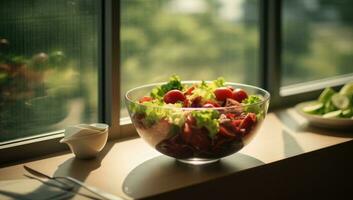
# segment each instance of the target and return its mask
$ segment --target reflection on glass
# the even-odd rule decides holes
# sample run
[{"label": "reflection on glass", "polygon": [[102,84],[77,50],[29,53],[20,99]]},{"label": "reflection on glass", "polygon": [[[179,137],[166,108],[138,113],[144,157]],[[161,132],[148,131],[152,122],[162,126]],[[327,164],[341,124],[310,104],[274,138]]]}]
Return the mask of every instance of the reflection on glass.
[{"label": "reflection on glass", "polygon": [[[122,96],[127,90],[137,86],[149,83],[165,81],[173,74],[177,74],[184,80],[213,80],[220,76],[230,81],[257,84],[259,79],[258,66],[259,29],[258,18],[258,0],[217,0],[213,1],[203,0],[121,0],[121,62],[122,70],[121,78]],[[122,116],[128,115],[122,104]]]},{"label": "reflection on glass", "polygon": [[298,83],[326,78],[334,76],[353,73],[353,67],[351,66],[353,62],[353,16],[352,11],[353,5],[353,1],[347,0],[333,1],[335,0],[300,0],[296,1],[288,0],[284,0],[283,17],[284,17],[283,26],[283,59],[282,82],[282,86]]},{"label": "reflection on glass", "polygon": [[91,0],[55,0],[51,1],[41,0],[15,0],[11,1],[1,1],[0,8],[0,142],[58,130],[72,124],[96,121],[98,117],[97,110],[97,93],[98,39],[97,27],[100,8],[99,1]]}]

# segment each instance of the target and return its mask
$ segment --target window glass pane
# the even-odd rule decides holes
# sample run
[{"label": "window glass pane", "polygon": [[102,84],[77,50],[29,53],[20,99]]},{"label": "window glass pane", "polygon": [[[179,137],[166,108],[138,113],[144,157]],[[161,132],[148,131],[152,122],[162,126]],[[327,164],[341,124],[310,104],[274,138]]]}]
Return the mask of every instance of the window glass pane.
[{"label": "window glass pane", "polygon": [[353,15],[352,11],[353,5],[353,1],[349,0],[342,0],[338,1],[330,0],[284,0],[283,17],[283,56],[282,85],[285,86],[292,84],[321,79],[340,75],[353,73]]},{"label": "window glass pane", "polygon": [[1,1],[0,6],[0,142],[58,130],[72,124],[92,122],[97,120],[98,88],[97,77],[98,63],[98,27],[100,15],[100,0],[12,0],[10,1]]},{"label": "window glass pane", "polygon": [[[176,74],[184,80],[213,80],[222,75],[227,81],[258,84],[259,78],[258,68],[259,56],[259,43],[258,0],[148,0],[121,0],[121,66],[122,94],[133,87],[148,83],[167,81],[171,75]],[[127,116],[126,112],[122,112],[122,116]]]}]

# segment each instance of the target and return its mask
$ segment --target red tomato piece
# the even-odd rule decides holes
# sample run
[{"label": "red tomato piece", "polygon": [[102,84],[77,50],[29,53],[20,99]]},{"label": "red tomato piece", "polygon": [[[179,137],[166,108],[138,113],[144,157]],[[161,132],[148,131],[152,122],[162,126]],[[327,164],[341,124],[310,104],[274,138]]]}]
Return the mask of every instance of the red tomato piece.
[{"label": "red tomato piece", "polygon": [[171,103],[173,104],[179,102],[184,102],[184,101],[186,98],[184,94],[179,90],[172,90],[168,91],[164,96],[163,99],[165,103]]},{"label": "red tomato piece", "polygon": [[225,107],[235,107],[239,106],[240,108],[241,104],[239,102],[233,99],[229,98],[228,97],[225,103]]},{"label": "red tomato piece", "polygon": [[220,107],[220,106],[217,102],[209,100],[208,101],[207,100],[203,106],[204,108],[206,104],[210,104],[214,107]]},{"label": "red tomato piece", "polygon": [[207,134],[207,130],[203,128],[204,129],[193,129],[192,137],[191,138],[189,144],[193,146],[195,149],[203,151],[207,150],[211,145],[211,141]]},{"label": "red tomato piece", "polygon": [[228,86],[226,87],[232,91],[235,89],[231,86]]},{"label": "red tomato piece", "polygon": [[237,116],[235,114],[231,113],[227,113],[225,114],[228,119],[233,119]]},{"label": "red tomato piece", "polygon": [[196,98],[192,100],[191,105],[191,107],[201,107],[201,99],[203,99],[199,96],[197,97]]},{"label": "red tomato piece", "polygon": [[232,92],[229,88],[223,87],[219,87],[221,88],[217,88],[214,92],[215,95],[217,100],[220,101],[224,101],[228,98],[232,98],[233,96]]},{"label": "red tomato piece", "polygon": [[184,95],[191,95],[193,90],[196,88],[194,86],[190,86],[192,87],[188,88],[186,92],[184,92]]},{"label": "red tomato piece", "polygon": [[183,107],[189,107],[191,103],[190,102],[187,98],[183,101]]},{"label": "red tomato piece", "polygon": [[255,124],[256,120],[256,115],[253,113],[248,113],[245,117],[240,124],[240,128],[243,129],[247,130],[251,129],[254,124]]},{"label": "red tomato piece", "polygon": [[239,120],[233,120],[231,123],[233,127],[239,127],[243,120],[237,119]]},{"label": "red tomato piece", "polygon": [[249,96],[248,95],[243,89],[238,89],[240,88],[236,89],[232,92],[232,99],[233,99],[239,102],[240,103]]},{"label": "red tomato piece", "polygon": [[145,96],[139,99],[139,103],[141,103],[151,101],[153,100],[153,98],[148,96]]},{"label": "red tomato piece", "polygon": [[235,138],[235,136],[231,131],[227,130],[228,129],[223,126],[220,126],[219,133],[219,134],[228,138]]}]

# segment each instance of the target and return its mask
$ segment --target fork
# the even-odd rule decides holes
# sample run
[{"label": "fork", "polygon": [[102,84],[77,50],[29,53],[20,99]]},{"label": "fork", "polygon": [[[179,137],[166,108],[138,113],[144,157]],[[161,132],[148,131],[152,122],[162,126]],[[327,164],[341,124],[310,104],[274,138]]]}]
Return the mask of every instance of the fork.
[{"label": "fork", "polygon": [[[62,189],[70,191],[74,189],[74,187],[60,180],[55,179],[57,178],[51,177],[49,176],[33,169],[25,165],[23,165],[24,169],[31,174],[38,177],[56,181],[57,183],[61,184]],[[25,176],[27,176],[26,174]]]},{"label": "fork", "polygon": [[[42,179],[37,177],[26,174],[23,175],[27,177],[27,178],[34,179],[42,183],[53,187],[57,187],[58,188],[69,192],[73,194],[75,194],[73,190],[75,188],[72,186],[64,187],[60,185],[48,182],[43,181]],[[78,192],[76,194],[86,197],[93,200],[100,200],[100,198],[97,198],[90,195],[85,194]],[[62,199],[62,196],[58,196],[60,197],[54,198],[57,199]],[[58,183],[57,180],[53,180],[57,182],[55,183]],[[53,198],[50,199],[53,200]]]},{"label": "fork", "polygon": [[25,165],[23,165],[24,169],[33,175],[38,177],[50,179],[50,180],[54,180],[66,187],[69,185],[59,179],[63,179],[71,182],[80,186],[90,192],[98,196],[104,200],[123,200],[123,198],[115,196],[115,195],[107,193],[107,192],[100,191],[100,190],[91,186],[89,186],[78,180],[68,176],[56,176],[52,177],[47,175],[43,173],[33,169]]}]

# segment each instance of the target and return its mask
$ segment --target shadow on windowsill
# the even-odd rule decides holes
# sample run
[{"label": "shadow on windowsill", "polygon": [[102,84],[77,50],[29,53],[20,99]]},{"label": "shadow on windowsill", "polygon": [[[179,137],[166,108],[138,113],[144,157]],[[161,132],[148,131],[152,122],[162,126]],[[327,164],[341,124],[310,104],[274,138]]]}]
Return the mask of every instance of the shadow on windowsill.
[{"label": "shadow on windowsill", "polygon": [[233,154],[233,155],[226,157],[215,163],[203,165],[190,165],[179,162],[172,158],[165,156],[159,156],[142,163],[130,172],[124,181],[123,186],[123,191],[129,196],[137,199],[148,196],[199,183],[229,175],[239,171],[265,164],[261,161],[248,155],[237,153]]},{"label": "shadow on windowsill", "polygon": [[298,155],[304,152],[303,148],[301,147],[297,141],[288,131],[284,130],[282,130],[283,145],[284,153],[285,157],[291,157],[297,155]]},{"label": "shadow on windowsill", "polygon": [[[84,160],[78,159],[74,157],[68,159],[61,164],[60,164],[56,170],[53,175],[53,177],[65,176],[69,176],[77,179],[83,182],[85,181],[89,174],[93,171],[97,169],[101,166],[101,162],[112,148],[116,142],[112,141],[109,141],[104,148],[96,158]],[[28,196],[40,193],[46,190],[47,190],[47,183],[51,180],[47,180],[44,184],[35,190],[27,194],[27,196]],[[73,185],[70,181],[65,181],[65,182],[70,185],[75,187],[74,188],[71,192],[67,198],[68,199],[72,198],[75,194],[75,191],[78,191],[81,187],[77,185]],[[88,194],[92,196],[93,195],[88,193]]]}]

